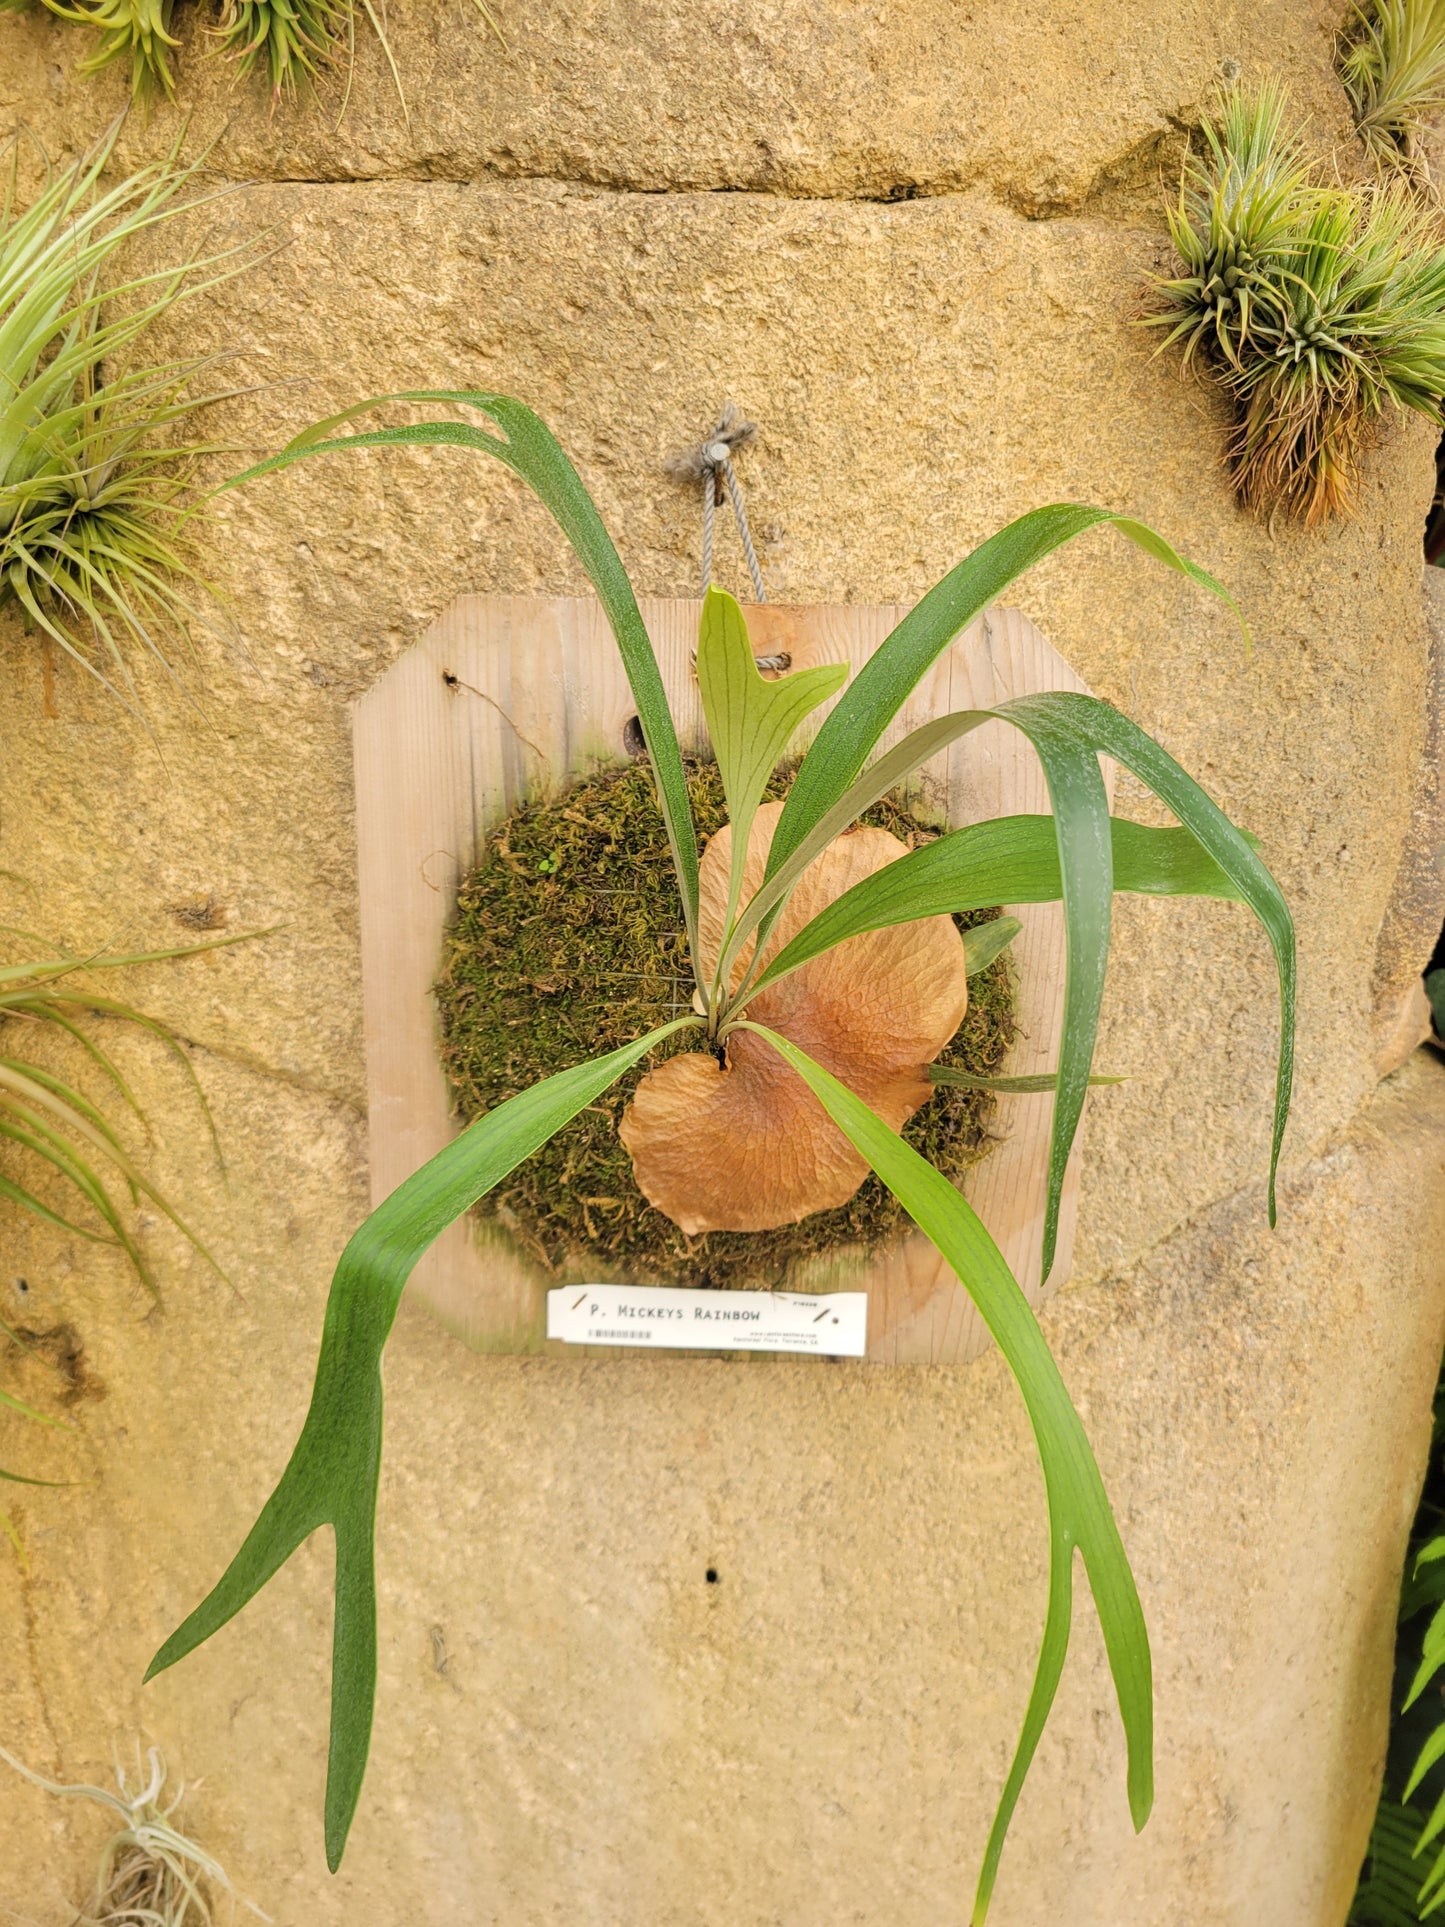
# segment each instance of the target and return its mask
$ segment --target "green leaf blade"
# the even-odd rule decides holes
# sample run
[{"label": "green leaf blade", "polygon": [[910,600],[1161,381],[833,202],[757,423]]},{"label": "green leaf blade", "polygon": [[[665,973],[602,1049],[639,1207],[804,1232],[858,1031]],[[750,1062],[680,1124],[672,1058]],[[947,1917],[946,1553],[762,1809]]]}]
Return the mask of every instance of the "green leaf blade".
[{"label": "green leaf blade", "polygon": [[1084,1559],[1102,1628],[1127,1740],[1129,1805],[1136,1829],[1145,1824],[1152,1802],[1152,1674],[1147,1633],[1132,1574],[1091,1448],[1036,1319],[989,1233],[959,1192],[842,1084],[783,1036],[749,1023],[799,1074],[836,1124],[945,1257],[971,1295],[1020,1387],[1036,1437],[1048,1495],[1050,1526],[1050,1585],[1044,1639],[1016,1755],[989,1838],[972,1918],[976,1927],[984,1920],[1008,1826],[1056,1690],[1069,1635],[1072,1553],[1077,1548]]},{"label": "green leaf blade", "polygon": [[[1053,818],[1039,815],[997,818],[952,831],[863,880],[813,918],[769,964],[756,981],[759,989],[856,934],[941,914],[959,914],[993,907],[1058,901],[1062,885]],[[1188,830],[1140,825],[1123,818],[1110,818],[1115,891],[1163,896],[1198,895],[1241,901],[1238,888]]]},{"label": "green leaf blade", "polygon": [[1001,955],[1008,949],[1023,928],[1019,919],[1005,916],[963,932],[963,939],[966,975],[971,978],[982,973]]},{"label": "green leaf blade", "polygon": [[1155,558],[1235,607],[1227,592],[1210,574],[1179,556],[1165,540],[1137,520],[1084,504],[1066,503],[1039,508],[1020,517],[983,543],[928,592],[899,624],[864,668],[823,726],[799,769],[770,851],[768,873],[771,877],[859,774],[875,744],[921,678],[945,647],[1017,578],[1049,554],[1091,528],[1107,522]]},{"label": "green leaf blade", "polygon": [[709,586],[704,600],[697,653],[697,678],[709,735],[717,759],[731,826],[731,870],[725,928],[730,933],[740,894],[754,816],[767,782],[781,760],[794,733],[808,714],[840,689],[849,675],[846,663],[826,664],[767,680],[757,668],[742,610],[732,595]]},{"label": "green leaf blade", "polygon": [[210,1592],[161,1646],[146,1672],[147,1681],[185,1656],[234,1618],[317,1527],[330,1523],[337,1539],[331,1721],[325,1813],[326,1854],[333,1870],[339,1865],[364,1778],[374,1706],[377,1650],[374,1574],[374,1517],[381,1458],[383,1406],[380,1361],[407,1279],[422,1254],[447,1226],[657,1045],[698,1020],[683,1017],[607,1055],[545,1079],[484,1114],[384,1200],[353,1235],[341,1257],[329,1292],[313,1392],[300,1436],[281,1478],[232,1562]]},{"label": "green leaf blade", "polygon": [[[657,661],[627,574],[593,501],[564,450],[534,412],[509,396],[474,391],[420,390],[375,397],[311,426],[276,455],[225,481],[224,490],[316,455],[372,447],[461,447],[489,454],[519,475],[544,503],[578,556],[606,612],[623,661],[656,781],[694,957],[697,952],[698,854],[680,749]],[[331,430],[391,402],[446,403],[480,412],[502,430],[501,436],[458,422],[419,423],[331,438]]]}]

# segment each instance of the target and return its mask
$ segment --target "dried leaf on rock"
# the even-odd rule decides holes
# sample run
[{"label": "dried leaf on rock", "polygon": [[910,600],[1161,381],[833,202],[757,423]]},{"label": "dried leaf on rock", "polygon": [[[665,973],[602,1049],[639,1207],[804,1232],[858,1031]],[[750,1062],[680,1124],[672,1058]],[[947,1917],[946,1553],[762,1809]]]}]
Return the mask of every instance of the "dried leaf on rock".
[{"label": "dried leaf on rock", "polygon": [[[754,1035],[736,1031],[727,1038],[726,1066],[711,1055],[690,1052],[666,1060],[644,1077],[619,1127],[643,1195],[690,1235],[713,1230],[755,1231],[793,1222],[848,1201],[869,1169],[794,1072]],[[895,1130],[930,1097],[927,1066],[955,1033],[968,1006],[963,942],[951,918],[938,917],[856,936],[760,993],[749,1008],[755,1018],[792,1040],[846,1084]],[[808,869],[770,935],[768,956],[852,886],[907,853],[904,844],[883,830],[862,826],[834,840]],[[700,870],[699,927],[704,973],[711,974],[721,946],[731,860],[731,828],[725,827],[709,842]],[[744,899],[759,886],[782,804],[760,808],[750,836],[743,886]],[[746,949],[734,967],[732,989],[741,981],[751,954]]]}]

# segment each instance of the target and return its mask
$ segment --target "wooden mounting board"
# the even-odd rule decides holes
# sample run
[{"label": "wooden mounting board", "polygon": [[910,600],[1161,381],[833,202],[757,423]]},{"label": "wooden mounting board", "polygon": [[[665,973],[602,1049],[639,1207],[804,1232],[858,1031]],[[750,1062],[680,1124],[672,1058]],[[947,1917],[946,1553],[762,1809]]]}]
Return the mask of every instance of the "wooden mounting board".
[{"label": "wooden mounting board", "polygon": [[[606,619],[594,598],[461,597],[355,706],[354,731],[364,1015],[373,1203],[380,1202],[457,1132],[439,1056],[433,987],[460,878],[476,864],[487,829],[538,785],[625,758],[625,734],[636,709]],[[960,1363],[990,1343],[969,1297],[933,1246],[917,1233],[870,1262],[849,1251],[794,1274],[798,1289],[865,1288],[869,1292],[869,1361],[894,1364]],[[578,1351],[545,1339],[545,1290],[575,1275],[548,1276],[517,1254],[501,1232],[469,1215],[446,1231],[417,1266],[410,1288],[440,1320],[477,1350],[502,1353]],[[930,718],[959,709],[991,707],[1013,696],[1085,686],[1036,628],[1018,612],[994,608],[974,623],[937,661],[883,739],[884,748]],[[1002,1140],[963,1185],[1032,1303],[1041,1300],[1040,1253],[1052,1100],[1047,1096],[1000,1096],[993,1126]],[[926,766],[917,793],[925,808],[954,827],[999,815],[1049,811],[1043,772],[1024,736],[1004,723],[987,723]],[[1004,1070],[1012,1076],[1054,1068],[1061,1026],[1065,959],[1060,908],[1012,907],[1024,926],[1014,945],[1020,1037]],[[789,652],[793,669],[847,659],[856,673],[906,612],[905,605],[793,608],[771,605],[746,609],[756,653]],[[641,602],[684,748],[706,740],[692,662],[701,602],[655,599]],[[1077,1203],[1077,1156],[1066,1178],[1053,1290],[1069,1276]]]}]

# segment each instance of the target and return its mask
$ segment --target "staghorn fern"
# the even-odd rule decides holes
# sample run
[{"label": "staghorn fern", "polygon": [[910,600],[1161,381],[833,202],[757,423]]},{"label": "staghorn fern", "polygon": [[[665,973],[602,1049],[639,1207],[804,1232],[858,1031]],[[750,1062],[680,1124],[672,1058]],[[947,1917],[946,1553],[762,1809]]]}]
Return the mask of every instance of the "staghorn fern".
[{"label": "staghorn fern", "polygon": [[[1001,1348],[1031,1415],[1048,1497],[1049,1589],[1039,1660],[1017,1747],[986,1847],[970,1918],[984,1921],[1009,1824],[1062,1675],[1070,1632],[1075,1554],[1081,1556],[1099,1615],[1127,1742],[1127,1799],[1137,1829],[1152,1806],[1152,1674],[1142,1608],[1093,1453],[1037,1322],[1000,1253],[963,1196],[848,1085],[788,1034],[815,962],[838,974],[849,942],[915,925],[899,956],[923,945],[928,923],[973,907],[1062,900],[1069,959],[1042,1237],[1042,1276],[1052,1269],[1063,1178],[1091,1073],[1115,890],[1212,895],[1248,905],[1269,935],[1279,975],[1282,1022],[1271,1155],[1270,1209],[1293,1072],[1294,936],[1287,905],[1252,843],[1161,748],[1109,704],[1056,691],[938,718],[874,755],[911,691],[957,634],[1026,569],[1086,530],[1107,525],[1202,588],[1224,596],[1219,584],[1133,518],[1073,503],[1035,510],[993,535],[922,597],[840,696],[847,670],[835,663],[763,680],[737,603],[713,590],[704,598],[696,677],[730,817],[700,860],[682,758],[656,659],[623,565],[575,468],[536,414],[497,394],[420,390],[383,401],[435,404],[481,416],[484,427],[453,419],[334,436],[339,425],[380,405],[372,401],[319,424],[240,480],[336,451],[383,446],[467,447],[501,461],[537,492],[571,542],[607,613],[631,687],[675,870],[696,989],[694,1013],[530,1085],[483,1114],[381,1204],[350,1239],[332,1279],[310,1407],[280,1480],[225,1573],[154,1657],[147,1677],[181,1660],[245,1607],[315,1529],[332,1526],[336,1548],[331,1727],[324,1819],[328,1862],[338,1866],[360,1796],[370,1740],[377,1666],[373,1523],[382,1449],[382,1354],[410,1271],[439,1233],[637,1064],[688,1030],[699,1048],[666,1056],[644,1076],[620,1129],[643,1194],[644,1137],[684,1180],[712,1184],[721,1162],[701,1154],[704,1102],[646,1125],[643,1094],[701,1088],[755,1107],[759,1131],[737,1130],[725,1145],[734,1207],[743,1217],[778,1179],[768,1129],[836,1135],[834,1148],[876,1174],[950,1263]],[[886,862],[807,919],[794,892],[850,842],[844,833],[878,799],[963,735],[998,718],[1023,731],[1044,763],[1054,814],[972,824]],[[1121,758],[1171,810],[1180,827],[1160,831],[1110,818],[1098,757]],[[868,1048],[899,1008],[853,978],[839,988],[830,1057],[842,1072],[843,1030],[855,1025]],[[838,695],[780,804],[759,803],[804,716]],[[786,1099],[788,1125],[766,1107]]]},{"label": "staghorn fern", "polygon": [[1430,216],[1401,181],[1357,189],[1321,184],[1305,164],[1297,137],[1286,132],[1282,92],[1268,86],[1253,95],[1231,94],[1216,123],[1205,123],[1205,152],[1191,155],[1169,224],[1186,273],[1154,280],[1159,309],[1146,321],[1168,329],[1164,346],[1183,340],[1186,368],[1196,356],[1228,393],[1236,419],[1227,455],[1240,499],[1266,514],[1279,507],[1311,524],[1350,508],[1361,455],[1387,411],[1408,408],[1440,424],[1445,386],[1445,252]]}]

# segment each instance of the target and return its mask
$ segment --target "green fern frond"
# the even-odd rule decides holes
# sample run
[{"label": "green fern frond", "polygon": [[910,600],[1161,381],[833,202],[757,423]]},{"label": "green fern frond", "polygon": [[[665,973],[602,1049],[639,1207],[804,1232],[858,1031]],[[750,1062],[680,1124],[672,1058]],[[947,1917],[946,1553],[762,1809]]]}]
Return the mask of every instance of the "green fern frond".
[{"label": "green fern frond", "polygon": [[1418,1927],[1422,1917],[1419,1906],[1420,1872],[1414,1857],[1416,1842],[1424,1817],[1413,1809],[1402,1807],[1387,1789],[1382,1795],[1370,1838],[1362,1875],[1345,1927]]}]

